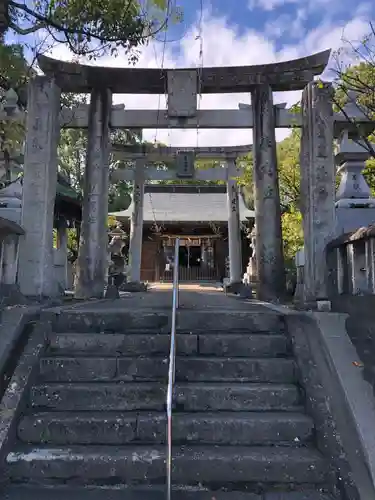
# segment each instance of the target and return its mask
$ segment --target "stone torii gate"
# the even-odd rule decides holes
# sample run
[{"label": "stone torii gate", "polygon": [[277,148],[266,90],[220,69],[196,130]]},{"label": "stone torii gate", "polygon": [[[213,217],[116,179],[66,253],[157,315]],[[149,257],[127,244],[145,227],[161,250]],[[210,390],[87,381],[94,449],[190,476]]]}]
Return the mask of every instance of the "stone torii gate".
[{"label": "stone torii gate", "polygon": [[[57,171],[57,147],[60,127],[88,128],[88,146],[85,178],[77,295],[81,296],[102,297],[105,278],[107,237],[106,230],[109,173],[108,160],[110,152],[109,128],[254,128],[254,174],[256,197],[256,244],[259,297],[268,301],[283,295],[285,281],[282,248],[280,207],[276,153],[275,127],[302,126],[302,198],[305,203],[304,212],[305,253],[307,261],[311,256],[311,266],[305,269],[305,278],[312,298],[325,296],[323,248],[334,232],[334,211],[333,114],[329,86],[313,84],[313,77],[322,73],[329,59],[330,50],[293,61],[255,66],[190,69],[168,69],[110,68],[87,66],[40,57],[39,64],[45,76],[37,76],[31,80],[29,87],[22,217],[22,225],[27,232],[20,245],[19,260],[19,282],[21,290],[25,295],[53,295],[57,293],[52,270],[52,231],[53,209]],[[252,106],[233,110],[198,110],[197,93],[251,93]],[[119,106],[112,106],[112,94],[164,94],[167,89],[168,105],[166,110],[129,110]],[[303,90],[302,117],[273,104],[273,91]],[[91,93],[90,105],[70,110],[60,109],[60,92]]]},{"label": "stone torii gate", "polygon": [[[131,221],[129,252],[130,281],[135,282],[140,282],[142,246],[144,182],[148,180],[164,180],[181,179],[203,181],[225,181],[227,186],[228,212],[228,242],[231,284],[240,283],[242,278],[241,232],[239,206],[239,190],[237,181],[244,169],[236,163],[237,158],[252,151],[252,145],[229,147],[206,147],[184,148],[156,146],[130,146],[114,144],[112,150],[117,158],[125,162],[134,162],[134,169],[127,167],[116,170],[111,177],[112,181],[124,180],[133,182],[133,209]],[[220,161],[220,165],[209,169],[195,170],[194,160],[203,158]],[[155,167],[147,167],[147,163],[160,162],[166,164],[172,162],[176,164],[176,170],[165,170]]]}]

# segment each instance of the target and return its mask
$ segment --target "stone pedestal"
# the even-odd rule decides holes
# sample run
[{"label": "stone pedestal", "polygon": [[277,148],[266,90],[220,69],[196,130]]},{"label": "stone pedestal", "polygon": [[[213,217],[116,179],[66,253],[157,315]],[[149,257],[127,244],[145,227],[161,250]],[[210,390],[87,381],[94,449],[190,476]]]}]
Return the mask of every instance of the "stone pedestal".
[{"label": "stone pedestal", "polygon": [[55,258],[54,260],[56,277],[60,290],[64,292],[68,289],[68,240],[67,225],[65,220],[59,220],[57,228],[57,247],[55,250]]},{"label": "stone pedestal", "polygon": [[26,142],[24,167],[21,225],[26,231],[25,236],[20,238],[19,257],[19,271],[18,279],[21,292],[27,296],[47,296],[51,297],[57,295],[58,291],[53,271],[53,230],[54,208],[57,180],[57,150],[59,135],[60,90],[50,78],[43,76],[37,76],[30,81],[28,95],[28,109],[26,125]]},{"label": "stone pedestal", "polygon": [[297,303],[303,303],[304,299],[304,268],[305,264],[304,249],[302,249],[297,252],[295,257],[296,273],[296,285],[294,293],[294,301]]},{"label": "stone pedestal", "polygon": [[336,226],[335,217],[335,170],[333,152],[333,126],[332,89],[330,85],[312,82],[303,90],[302,104],[301,171],[301,198],[303,219],[305,264],[304,269],[304,298],[307,303],[314,303],[318,300],[323,300],[327,298],[327,281],[326,248],[327,243],[334,238]]},{"label": "stone pedestal", "polygon": [[253,142],[255,197],[256,229],[256,246],[258,285],[258,298],[262,300],[273,300],[282,297],[285,292],[285,276],[282,241],[280,201],[276,152],[275,123],[272,90],[269,85],[260,85],[255,87],[252,93],[252,105],[254,125]]},{"label": "stone pedestal", "polygon": [[257,281],[257,276],[256,253],[256,229],[255,224],[250,233],[247,237],[250,241],[251,256],[250,256],[246,270],[243,277],[243,283],[248,285],[251,283],[255,284]]},{"label": "stone pedestal", "polygon": [[237,181],[231,177],[236,175],[236,170],[235,159],[229,159],[227,162],[228,173],[227,190],[228,212],[228,237],[229,259],[229,272],[230,284],[238,283],[242,283],[242,276],[241,233],[239,207],[239,194]]},{"label": "stone pedestal", "polygon": [[3,244],[3,268],[2,283],[6,285],[13,285],[16,283],[18,262],[18,236],[14,235],[8,237],[4,239]]},{"label": "stone pedestal", "polygon": [[128,278],[130,283],[140,283],[141,271],[142,246],[143,228],[143,215],[144,193],[144,176],[145,160],[137,160],[135,166],[133,190],[133,210],[131,220],[129,250],[129,273]]},{"label": "stone pedestal", "polygon": [[106,89],[93,89],[89,109],[88,147],[84,183],[84,194],[80,242],[77,270],[78,277],[75,295],[79,298],[102,298],[104,293],[106,269],[107,265],[107,231],[108,207],[109,159],[110,149],[109,126],[112,98],[110,91]]},{"label": "stone pedestal", "polygon": [[336,205],[337,235],[357,230],[360,227],[369,226],[375,222],[375,199],[371,197],[371,191],[363,175],[363,171],[370,156],[369,152],[366,151],[366,146],[357,135],[356,141],[349,137],[349,132],[344,130],[339,139],[339,151],[335,158],[338,168],[337,173],[341,174],[341,181],[336,194]]},{"label": "stone pedestal", "polygon": [[251,282],[256,282],[258,281],[257,270],[257,266],[256,245],[256,226],[255,224],[250,234],[251,245],[250,245],[252,252],[252,254],[249,260],[248,270],[249,276]]},{"label": "stone pedestal", "polygon": [[375,294],[375,239],[371,238],[366,241],[365,254],[366,279],[367,283],[367,288],[370,293]]}]

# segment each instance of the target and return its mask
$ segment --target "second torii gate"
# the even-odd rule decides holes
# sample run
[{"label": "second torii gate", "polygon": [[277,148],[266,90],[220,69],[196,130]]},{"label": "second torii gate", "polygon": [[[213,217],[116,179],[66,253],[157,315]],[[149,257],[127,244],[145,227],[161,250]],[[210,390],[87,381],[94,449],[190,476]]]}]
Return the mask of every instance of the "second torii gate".
[{"label": "second torii gate", "polygon": [[[238,179],[242,174],[243,168],[236,164],[236,159],[252,151],[252,145],[229,147],[204,147],[188,148],[140,146],[127,146],[116,144],[111,146],[116,158],[129,162],[134,162],[134,168],[120,168],[113,173],[111,180],[115,182],[120,180],[133,181],[133,209],[131,219],[131,226],[129,252],[130,282],[140,283],[142,246],[143,222],[144,183],[148,180],[164,180],[181,179],[202,181],[224,181],[227,185],[228,215],[228,240],[231,284],[240,283],[242,278],[241,231],[240,224]],[[212,168],[197,170],[194,165],[195,159],[203,158],[220,161],[220,165]],[[148,167],[148,163],[161,162],[165,164],[175,162],[176,170],[171,170],[154,167]]]}]

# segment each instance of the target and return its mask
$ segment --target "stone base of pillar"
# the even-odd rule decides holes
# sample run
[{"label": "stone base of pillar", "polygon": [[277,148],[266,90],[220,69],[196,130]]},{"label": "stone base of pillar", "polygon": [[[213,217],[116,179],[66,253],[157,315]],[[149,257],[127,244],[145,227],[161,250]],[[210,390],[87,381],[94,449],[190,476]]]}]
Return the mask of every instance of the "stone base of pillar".
[{"label": "stone base of pillar", "polygon": [[0,302],[3,307],[19,305],[20,306],[44,304],[47,307],[56,307],[64,305],[64,301],[60,298],[55,298],[44,296],[26,296],[21,292],[18,284],[8,284],[0,283]]},{"label": "stone base of pillar", "polygon": [[280,291],[276,294],[273,287],[265,287],[263,282],[259,281],[256,288],[256,299],[265,302],[274,303],[278,304],[287,302],[290,300],[290,296],[287,292],[285,289],[282,294]]},{"label": "stone base of pillar", "polygon": [[108,285],[105,291],[104,298],[107,299],[113,300],[118,299],[120,298],[120,294],[118,288],[114,285]]},{"label": "stone base of pillar", "polygon": [[331,301],[329,300],[317,300],[316,303],[317,310],[321,312],[330,312],[331,310]]},{"label": "stone base of pillar", "polygon": [[304,285],[303,283],[299,283],[297,282],[294,294],[293,301],[294,303],[298,305],[303,304],[304,300]]},{"label": "stone base of pillar", "polygon": [[297,300],[294,297],[293,305],[296,310],[305,311],[330,312],[332,305],[330,300],[323,299],[306,301],[307,300]]},{"label": "stone base of pillar", "polygon": [[148,285],[142,282],[126,282],[126,283],[121,284],[120,291],[131,292],[147,292],[148,290]]},{"label": "stone base of pillar", "polygon": [[253,298],[254,295],[253,290],[254,290],[252,286],[250,285],[245,284],[242,282],[237,282],[235,283],[231,283],[227,285],[224,286],[224,290],[227,295],[229,293],[238,295],[243,298]]},{"label": "stone base of pillar", "polygon": [[28,305],[31,301],[21,293],[20,289],[18,284],[8,284],[0,283],[0,299],[2,306],[23,305]]}]

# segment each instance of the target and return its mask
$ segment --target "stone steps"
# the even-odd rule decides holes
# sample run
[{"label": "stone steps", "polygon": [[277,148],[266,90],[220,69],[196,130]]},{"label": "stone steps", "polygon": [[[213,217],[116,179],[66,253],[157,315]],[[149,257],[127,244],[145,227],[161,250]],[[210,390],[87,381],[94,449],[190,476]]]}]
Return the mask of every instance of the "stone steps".
[{"label": "stone steps", "polygon": [[[159,382],[104,382],[100,383],[92,382],[90,383],[56,383],[42,384],[32,387],[30,397],[31,407],[37,410],[70,411],[161,411],[165,410],[166,394],[166,385]],[[298,411],[301,402],[299,389],[293,384],[248,383],[192,383],[188,384],[176,384],[174,399],[175,407],[180,411],[192,412],[207,411]]]},{"label": "stone steps", "polygon": [[[328,465],[319,452],[312,448],[275,446],[271,447],[209,446],[190,446],[174,447],[173,454],[173,479],[176,484],[195,485],[219,485],[235,483],[238,487],[242,484],[264,483],[285,484],[301,484],[305,483],[317,485],[326,484]],[[55,480],[85,484],[95,483],[100,484],[134,483],[165,484],[165,446],[125,445],[120,447],[116,446],[76,446],[56,448],[41,447],[29,448],[20,446],[7,456],[8,475],[14,480],[44,481]]]},{"label": "stone steps", "polygon": [[[90,412],[81,413],[80,412],[38,413],[24,417],[18,426],[18,438],[25,443],[36,444],[61,445],[98,444],[119,445],[133,443],[166,443],[166,413],[146,413]],[[248,413],[244,412],[205,413],[175,413],[173,417],[173,439],[176,444],[191,443],[228,445],[255,445],[292,443],[293,447],[312,441],[313,423],[308,416],[301,413],[271,412]]]},{"label": "stone steps", "polygon": [[[2,493],[1,498],[5,500],[45,500],[65,500],[68,498],[71,500],[166,500],[165,489],[161,487],[140,488],[106,487],[55,487],[45,487],[18,485],[14,485],[7,487]],[[294,491],[279,493],[275,492],[260,494],[244,492],[222,491],[207,491],[197,488],[186,490],[186,488],[174,486],[172,496],[173,500],[284,500],[333,500],[327,493],[309,489],[303,491],[293,492]]]},{"label": "stone steps", "polygon": [[[56,333],[64,333],[79,332],[92,334],[99,333],[119,333],[128,334],[141,332],[154,334],[162,331],[170,334],[170,307],[156,311],[150,308],[130,310],[126,310],[122,307],[96,310],[94,306],[86,310],[82,309],[61,311],[58,315],[53,316],[53,328]],[[217,308],[198,309],[182,307],[177,312],[177,323],[181,332],[205,333],[212,332],[241,333],[247,335],[255,333],[285,333],[285,322],[282,314],[264,310],[253,311],[235,310],[230,311]]]},{"label": "stone steps", "polygon": [[[40,381],[45,382],[89,382],[93,380],[98,381],[167,381],[169,364],[169,357],[94,357],[48,357],[41,360],[40,365]],[[293,359],[281,358],[245,358],[201,357],[185,356],[176,359],[176,382],[250,382],[287,383],[295,383],[295,365]]]},{"label": "stone steps", "polygon": [[[18,425],[18,441],[7,459],[6,475],[19,487],[42,485],[34,500],[47,500],[48,485],[54,487],[53,498],[61,500],[54,488],[74,488],[64,498],[85,500],[84,486],[91,485],[90,500],[117,500],[115,490],[126,500],[157,500],[165,497],[166,467],[166,395],[170,340],[165,316],[148,313],[132,319],[132,329],[126,332],[129,323],[120,314],[102,315],[92,312],[81,316],[74,313],[57,315],[54,320],[57,331],[49,336],[47,349],[40,363],[40,372],[30,390],[28,405]],[[314,424],[306,414],[290,343],[284,332],[285,325],[281,315],[204,312],[178,311],[186,327],[177,336],[176,381],[173,402],[173,465],[172,482],[175,489],[173,500],[287,500],[331,500],[323,494],[330,480],[329,464],[314,446]],[[8,500],[19,500],[14,485]],[[154,330],[144,330],[156,322]]]},{"label": "stone steps", "polygon": [[[83,353],[87,355],[118,355],[133,356],[169,355],[170,343],[170,335],[153,332],[151,333],[109,334],[67,333],[54,333],[49,339],[49,354],[62,356],[79,355]],[[201,333],[197,334],[189,333],[177,335],[177,355],[196,355],[242,357],[275,357],[286,356],[289,350],[286,335],[266,333],[253,333],[245,335],[240,333],[216,333]]]}]

